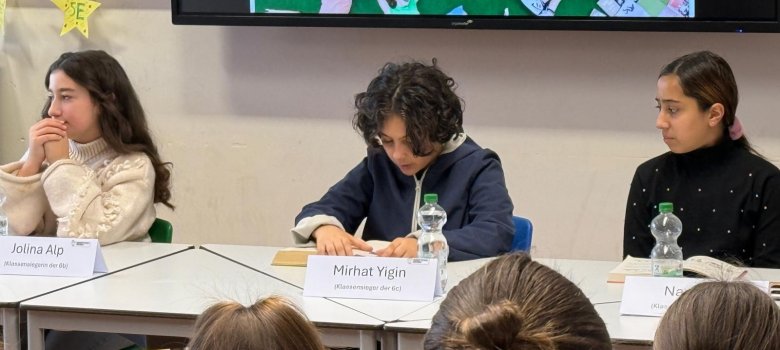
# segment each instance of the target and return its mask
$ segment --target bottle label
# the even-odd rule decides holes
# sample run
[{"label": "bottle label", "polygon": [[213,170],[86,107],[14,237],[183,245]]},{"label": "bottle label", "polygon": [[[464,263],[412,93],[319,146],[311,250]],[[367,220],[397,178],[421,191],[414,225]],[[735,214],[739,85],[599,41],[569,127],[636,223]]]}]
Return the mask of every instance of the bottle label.
[{"label": "bottle label", "polygon": [[653,276],[666,277],[679,277],[683,275],[683,264],[681,260],[671,259],[656,259],[652,261],[652,272]]},{"label": "bottle label", "polygon": [[4,216],[0,215],[0,236],[6,236],[10,235],[10,229],[8,223],[8,219]]}]

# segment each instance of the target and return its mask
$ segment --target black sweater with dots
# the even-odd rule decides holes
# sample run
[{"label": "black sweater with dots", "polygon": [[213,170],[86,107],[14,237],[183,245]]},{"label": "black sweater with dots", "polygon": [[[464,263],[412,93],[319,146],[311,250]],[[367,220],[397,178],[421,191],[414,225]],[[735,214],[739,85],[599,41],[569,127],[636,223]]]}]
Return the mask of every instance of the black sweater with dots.
[{"label": "black sweater with dots", "polygon": [[684,258],[699,255],[706,255],[746,266],[780,268],[780,170],[771,163],[751,153],[729,139],[715,146],[681,154],[667,153],[649,160],[638,167],[633,178],[628,198],[624,229],[623,256],[648,257],[655,242],[649,228],[650,221],[658,214],[658,203],[663,202],[673,202],[674,212],[682,221],[683,231],[677,242],[683,249]]}]

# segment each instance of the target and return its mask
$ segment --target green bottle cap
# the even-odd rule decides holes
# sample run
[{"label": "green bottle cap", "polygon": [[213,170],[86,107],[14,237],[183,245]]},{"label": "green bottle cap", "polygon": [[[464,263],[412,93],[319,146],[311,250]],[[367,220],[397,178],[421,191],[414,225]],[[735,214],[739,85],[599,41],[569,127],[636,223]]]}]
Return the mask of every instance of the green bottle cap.
[{"label": "green bottle cap", "polygon": [[424,203],[428,204],[431,203],[436,203],[438,200],[438,195],[435,193],[428,193],[424,195]]},{"label": "green bottle cap", "polygon": [[673,204],[670,202],[661,202],[663,203],[659,203],[659,209],[660,213],[669,213],[673,212]]}]

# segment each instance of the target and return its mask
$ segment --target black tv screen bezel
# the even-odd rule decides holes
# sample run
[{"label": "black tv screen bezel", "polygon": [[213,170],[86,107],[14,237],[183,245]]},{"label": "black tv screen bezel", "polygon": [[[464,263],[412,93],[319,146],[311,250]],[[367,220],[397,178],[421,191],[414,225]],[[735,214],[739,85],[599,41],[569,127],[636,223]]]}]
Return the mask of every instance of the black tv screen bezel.
[{"label": "black tv screen bezel", "polygon": [[776,10],[775,20],[759,21],[662,19],[616,18],[607,19],[595,17],[582,18],[562,17],[510,17],[462,16],[426,16],[378,15],[285,14],[263,15],[253,14],[181,13],[179,4],[182,0],[171,0],[172,22],[176,25],[249,26],[326,27],[401,28],[431,28],[514,30],[564,30],[587,31],[639,31],[662,32],[724,32],[747,33],[780,33],[780,0]]}]

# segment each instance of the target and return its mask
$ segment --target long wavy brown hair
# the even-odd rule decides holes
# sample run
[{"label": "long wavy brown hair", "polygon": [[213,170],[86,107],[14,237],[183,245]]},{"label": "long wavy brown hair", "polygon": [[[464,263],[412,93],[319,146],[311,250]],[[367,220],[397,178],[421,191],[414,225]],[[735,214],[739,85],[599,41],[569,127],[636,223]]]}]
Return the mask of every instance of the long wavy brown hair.
[{"label": "long wavy brown hair", "polygon": [[[99,123],[102,136],[111,148],[119,154],[127,154],[137,152],[145,153],[150,159],[155,171],[154,202],[163,204],[172,209],[170,185],[170,162],[163,162],[151,137],[145,114],[138,97],[126,73],[117,60],[102,50],[63,53],[48,69],[45,79],[45,86],[48,90],[51,74],[56,71],[62,71],[75,82],[89,91],[92,102],[99,107]],[[47,119],[51,98],[48,98],[42,111],[42,117]]]}]

